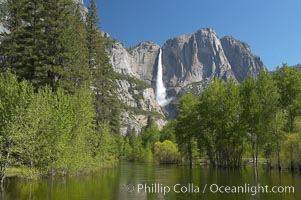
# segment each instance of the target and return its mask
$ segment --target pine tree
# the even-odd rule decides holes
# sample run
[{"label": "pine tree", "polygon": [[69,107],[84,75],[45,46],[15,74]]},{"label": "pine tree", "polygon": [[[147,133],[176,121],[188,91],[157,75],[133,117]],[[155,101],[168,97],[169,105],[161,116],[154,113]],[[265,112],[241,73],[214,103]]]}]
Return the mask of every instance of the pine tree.
[{"label": "pine tree", "polygon": [[65,29],[62,33],[63,40],[65,44],[65,54],[68,59],[65,63],[64,66],[65,71],[63,73],[59,81],[59,86],[63,88],[72,93],[78,88],[82,87],[85,82],[89,83],[91,78],[90,75],[91,75],[88,63],[88,49],[87,45],[86,40],[87,35],[82,12],[81,4],[78,3],[73,6],[73,14],[68,15],[68,18],[65,19],[67,24]]},{"label": "pine tree", "polygon": [[[73,0],[62,0],[58,1],[54,0],[47,0],[42,2],[44,9],[44,19],[43,27],[45,35],[43,39],[45,44],[40,50],[43,56],[42,63],[42,67],[37,70],[37,74],[38,84],[45,85],[50,85],[54,90],[60,86],[70,92],[73,92],[74,88],[77,84],[78,74],[78,66],[73,65],[78,62],[82,65],[84,65],[83,58],[74,56],[79,54],[75,52],[75,50],[80,51],[77,45],[81,42],[83,30],[79,30],[79,34],[76,35],[75,30],[76,26],[82,22],[73,22],[77,19]],[[83,47],[83,56],[85,50]]]},{"label": "pine tree", "polygon": [[143,130],[141,133],[143,147],[145,148],[149,146],[152,148],[155,142],[160,140],[160,132],[157,125],[156,125],[154,120],[152,116],[148,116],[146,128],[145,126]]},{"label": "pine tree", "polygon": [[72,0],[45,0],[47,1],[31,0],[27,1],[23,0],[18,1],[8,0],[7,5],[8,20],[4,23],[9,33],[4,36],[0,50],[3,60],[1,63],[2,70],[10,69],[16,72],[19,79],[26,79],[32,81],[36,88],[45,85],[50,85],[55,91],[59,86],[69,92],[73,93],[75,89],[83,86],[84,82],[89,80],[88,55],[86,40],[86,29],[79,6],[75,4]]},{"label": "pine tree", "polygon": [[89,52],[89,66],[92,73],[92,84],[94,89],[95,97],[95,107],[97,115],[97,125],[106,120],[113,128],[117,132],[116,119],[114,123],[111,119],[116,118],[116,116],[119,116],[118,107],[118,103],[115,92],[116,90],[116,83],[114,80],[114,73],[111,65],[110,65],[108,56],[105,50],[105,46],[104,39],[101,34],[98,28],[98,20],[96,8],[96,4],[95,0],[91,0],[90,5],[89,11],[87,17],[87,40]]},{"label": "pine tree", "polygon": [[20,79],[24,79],[33,80],[35,75],[35,69],[40,65],[39,61],[40,57],[39,52],[39,42],[42,35],[42,15],[43,9],[40,4],[38,0],[25,1],[23,0],[17,1],[11,0],[7,0],[7,13],[8,17],[4,24],[5,28],[10,32],[7,34],[5,34],[1,47],[1,54],[4,58],[2,62],[2,70],[10,69],[16,72],[19,78]]}]

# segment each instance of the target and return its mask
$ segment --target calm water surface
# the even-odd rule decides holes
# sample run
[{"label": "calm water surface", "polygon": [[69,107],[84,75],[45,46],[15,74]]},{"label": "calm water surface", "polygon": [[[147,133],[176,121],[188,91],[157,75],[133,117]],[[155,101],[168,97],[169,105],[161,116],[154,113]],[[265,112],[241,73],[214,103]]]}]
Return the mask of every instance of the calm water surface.
[{"label": "calm water surface", "polygon": [[[289,172],[281,172],[281,175],[276,171],[259,170],[258,176],[255,176],[254,170],[250,168],[239,170],[231,170],[211,169],[200,166],[196,166],[191,170],[185,166],[167,165],[138,164],[134,163],[122,163],[111,169],[105,169],[98,173],[91,175],[67,178],[45,179],[37,181],[28,181],[17,179],[9,180],[5,187],[5,192],[2,192],[0,199],[7,200],[106,200],[134,200],[153,199],[151,200],[163,199],[178,200],[183,199],[195,200],[193,199],[216,200],[301,200],[301,176],[298,174],[293,174]],[[228,186],[243,186],[246,184],[252,185],[285,186],[295,186],[295,193],[270,194],[264,193],[255,195],[247,194],[228,194],[214,193],[210,192],[210,185],[213,184]],[[189,189],[189,184],[193,184],[193,189],[190,185],[190,189],[196,192],[177,193],[172,190],[176,184],[180,184],[184,191]],[[138,184],[146,184],[150,188],[146,193],[144,189],[138,190]],[[162,189],[169,187],[171,191],[164,195]],[[203,190],[206,184],[208,184],[204,193]],[[175,190],[181,190],[178,185]],[[155,183],[157,187],[150,187]],[[196,190],[199,186],[199,191]]]}]

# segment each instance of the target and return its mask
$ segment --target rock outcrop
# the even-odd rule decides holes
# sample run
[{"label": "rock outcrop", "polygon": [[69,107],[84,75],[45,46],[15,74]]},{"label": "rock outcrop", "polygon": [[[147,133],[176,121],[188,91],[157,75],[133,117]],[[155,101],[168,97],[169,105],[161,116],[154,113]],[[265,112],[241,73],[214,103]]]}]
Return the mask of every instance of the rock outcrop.
[{"label": "rock outcrop", "polygon": [[111,63],[114,71],[120,74],[117,81],[118,88],[117,91],[119,100],[124,103],[124,108],[120,115],[121,121],[121,134],[126,134],[129,129],[134,130],[138,133],[143,127],[147,125],[147,119],[151,115],[160,130],[166,123],[165,115],[162,109],[156,100],[155,92],[153,88],[153,79],[155,76],[154,71],[156,64],[157,56],[160,46],[151,42],[143,42],[127,50],[121,42],[115,41],[108,50]]},{"label": "rock outcrop", "polygon": [[245,43],[228,36],[221,39],[219,38],[214,30],[209,28],[205,28],[191,34],[186,34],[166,41],[162,48],[163,52],[164,81],[167,88],[168,97],[176,100],[171,102],[172,103],[164,108],[168,114],[167,118],[173,118],[177,115],[176,110],[177,99],[185,93],[191,92],[197,95],[202,91],[213,81],[215,77],[228,81],[231,79],[238,83],[240,82],[249,75],[257,76],[260,70],[264,66],[259,57],[253,55],[249,46]]},{"label": "rock outcrop", "polygon": [[201,89],[205,87],[216,77],[217,77],[226,81],[232,79],[237,82],[241,82],[246,76],[251,75],[257,76],[261,68],[265,67],[259,57],[253,55],[249,46],[245,43],[228,36],[221,39],[220,40],[215,31],[209,28],[204,28],[192,34],[188,34],[168,40],[163,46],[163,62],[165,82],[167,87],[170,92],[169,94],[172,95],[182,94],[182,89],[193,88],[199,87]]},{"label": "rock outcrop", "polygon": [[1,22],[0,24],[0,33],[4,32],[5,30]]},{"label": "rock outcrop", "polygon": [[115,41],[109,49],[110,60],[113,67],[114,71],[122,74],[131,76],[137,78],[146,82],[149,84],[153,84],[153,82],[155,75],[155,70],[158,54],[160,47],[159,45],[152,42],[142,42],[135,46],[127,50],[121,42]]},{"label": "rock outcrop", "polygon": [[133,66],[134,71],[139,75],[139,79],[142,80],[146,81],[147,83],[152,84],[155,79],[156,75],[156,71],[157,61],[158,56],[160,47],[158,44],[151,42],[142,42],[137,45],[129,49],[130,56],[131,55],[134,59],[136,64],[134,65]]},{"label": "rock outcrop", "polygon": [[163,45],[163,67],[165,71],[166,86],[169,88],[176,88],[176,91],[190,84],[207,80],[211,80],[215,77],[218,77],[226,81],[231,78],[236,79],[231,69],[231,66],[225,54],[220,40],[212,29],[202,29],[194,33],[181,36],[176,38],[170,39]]},{"label": "rock outcrop", "polygon": [[[245,43],[228,36],[226,36],[220,39],[214,30],[209,28],[205,28],[191,34],[187,34],[167,40],[162,47],[163,77],[164,84],[167,89],[168,98],[174,99],[170,104],[161,109],[156,101],[154,94],[157,71],[157,65],[160,46],[152,42],[142,42],[132,48],[126,49],[121,42],[114,42],[108,50],[111,63],[115,71],[125,76],[132,77],[148,84],[147,93],[150,94],[148,99],[144,96],[139,100],[135,99],[131,99],[131,95],[123,91],[119,92],[123,95],[122,101],[127,102],[128,106],[150,112],[154,112],[160,115],[164,113],[167,118],[173,118],[177,115],[176,108],[178,98],[189,91],[198,94],[208,86],[213,81],[215,77],[228,81],[231,79],[238,83],[249,75],[257,76],[260,70],[264,67],[263,63],[258,56],[253,55],[249,46]],[[122,87],[129,91],[131,87],[124,84]],[[137,93],[142,94],[143,90],[136,90]],[[145,104],[141,103],[145,100]]]},{"label": "rock outcrop", "polygon": [[142,42],[135,46],[127,50],[121,42],[115,41],[108,50],[110,61],[113,67],[113,70],[121,75],[117,80],[118,86],[118,98],[125,104],[125,108],[121,114],[121,134],[125,134],[130,129],[140,132],[143,127],[146,126],[148,117],[152,116],[160,129],[165,125],[166,121],[164,112],[156,100],[154,88],[155,69],[160,46],[152,42]]},{"label": "rock outcrop", "polygon": [[123,103],[122,110],[120,117],[121,130],[121,134],[124,135],[130,130],[135,130],[138,134],[143,127],[147,125],[147,120],[149,116],[152,116],[159,129],[160,129],[165,125],[166,121],[165,116],[161,108],[157,102],[154,91],[152,87],[146,83],[138,79],[125,75],[123,75],[117,78],[117,92],[119,100]]},{"label": "rock outcrop", "polygon": [[114,42],[110,47],[108,51],[110,59],[110,64],[111,62],[114,71],[123,75],[126,75],[137,78],[140,78],[138,74],[134,71],[135,61],[134,59],[129,53],[122,43],[117,41],[118,42]]},{"label": "rock outcrop", "polygon": [[3,21],[5,18],[5,16],[3,16],[4,12],[3,14],[4,10],[2,9],[5,7],[4,3],[5,5],[5,0],[0,0],[0,33],[1,33],[5,32],[5,28],[3,26]]},{"label": "rock outcrop", "polygon": [[259,73],[261,68],[264,66],[263,63],[258,56],[253,55],[252,53],[249,45],[230,36],[226,36],[221,39],[221,43],[223,47],[224,51],[225,54],[232,68],[234,75],[239,82],[243,81],[245,77],[249,76],[250,75],[257,76]]}]

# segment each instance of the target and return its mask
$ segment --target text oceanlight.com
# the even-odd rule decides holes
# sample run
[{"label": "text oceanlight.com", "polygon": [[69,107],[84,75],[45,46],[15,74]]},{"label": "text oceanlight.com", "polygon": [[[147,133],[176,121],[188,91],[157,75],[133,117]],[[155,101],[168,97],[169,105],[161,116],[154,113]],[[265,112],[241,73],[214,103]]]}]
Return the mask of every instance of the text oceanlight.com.
[{"label": "text oceanlight.com", "polygon": [[176,184],[172,186],[169,186],[158,183],[152,184],[143,184],[131,185],[133,184],[126,185],[127,192],[150,193],[160,193],[165,195],[171,192],[178,193],[215,193],[228,194],[232,193],[233,194],[237,193],[255,195],[261,193],[294,193],[295,191],[294,186],[273,186],[257,184],[258,185],[251,185],[246,183],[243,185],[228,186],[224,185],[212,184],[206,184],[202,186],[199,186],[192,183],[186,184],[185,185],[181,184]]}]

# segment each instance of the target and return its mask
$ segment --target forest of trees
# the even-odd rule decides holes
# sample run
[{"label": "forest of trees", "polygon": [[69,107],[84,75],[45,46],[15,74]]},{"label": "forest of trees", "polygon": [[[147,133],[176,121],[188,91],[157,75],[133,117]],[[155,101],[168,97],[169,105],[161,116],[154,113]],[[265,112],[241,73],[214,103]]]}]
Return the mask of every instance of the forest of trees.
[{"label": "forest of trees", "polygon": [[297,169],[301,170],[301,71],[295,68],[291,68],[284,64],[271,75],[268,71],[262,70],[257,78],[251,76],[247,78],[240,84],[236,84],[232,81],[227,82],[217,79],[198,97],[189,94],[183,95],[179,102],[179,115],[173,123],[173,131],[176,137],[176,141],[182,153],[191,165],[195,157],[204,158],[209,161],[212,166],[223,167],[239,167],[243,165],[243,161],[247,162],[251,162],[257,167],[259,161],[265,163],[268,167]]},{"label": "forest of trees", "polygon": [[102,166],[109,165],[116,161],[118,154],[119,121],[118,108],[115,91],[114,74],[104,47],[108,41],[102,35],[98,26],[98,20],[95,0],[91,0],[87,13],[83,5],[72,0],[47,0],[43,1],[35,0],[7,0],[1,4],[1,21],[7,31],[0,36],[0,156],[0,178],[2,183],[7,175],[7,169],[15,167],[24,169],[23,175],[32,178],[43,176],[48,176],[72,174],[95,169]]},{"label": "forest of trees", "polygon": [[4,181],[9,169],[15,168],[22,169],[22,176],[32,178],[44,176],[67,175],[93,170],[112,164],[119,159],[144,162],[155,162],[166,164],[187,161],[190,165],[201,160],[209,161],[212,166],[229,167],[240,167],[250,158],[256,167],[264,158],[268,166],[280,168],[287,167],[292,169],[301,168],[301,71],[284,65],[272,74],[262,70],[257,78],[250,76],[241,84],[236,84],[233,80],[227,83],[217,79],[198,97],[188,94],[180,98],[178,107],[179,115],[175,120],[171,121],[160,131],[150,115],[147,124],[139,134],[129,129],[127,134],[123,137],[119,133],[119,112],[120,103],[116,95],[116,75],[113,71],[105,49],[109,39],[103,37],[98,26],[99,22],[95,0],[91,0],[87,13],[82,5],[72,0],[17,0],[8,0],[1,4],[1,20],[7,32],[0,34],[0,180]]}]

